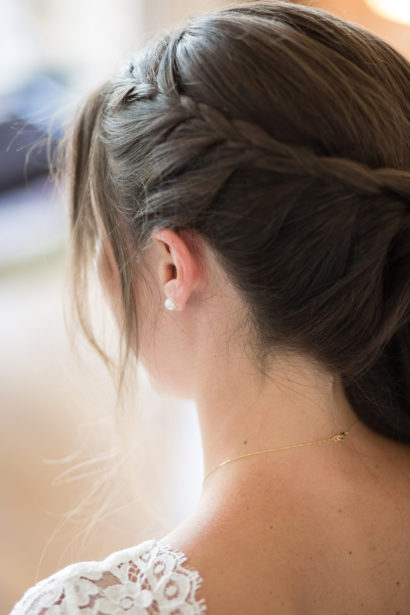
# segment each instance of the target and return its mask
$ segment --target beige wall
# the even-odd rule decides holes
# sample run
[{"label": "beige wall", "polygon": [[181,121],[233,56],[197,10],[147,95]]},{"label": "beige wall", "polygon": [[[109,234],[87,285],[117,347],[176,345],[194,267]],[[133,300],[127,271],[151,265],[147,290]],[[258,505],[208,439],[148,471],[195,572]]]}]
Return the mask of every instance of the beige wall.
[{"label": "beige wall", "polygon": [[344,18],[360,24],[364,26],[384,39],[408,58],[410,58],[410,26],[383,19],[368,7],[364,0],[319,0],[314,4]]},{"label": "beige wall", "polygon": [[229,3],[225,0],[174,0],[171,2],[164,2],[164,0],[151,0],[144,2],[144,22],[147,34],[154,33],[164,28],[170,28],[176,25],[189,16],[208,10],[213,10]]}]

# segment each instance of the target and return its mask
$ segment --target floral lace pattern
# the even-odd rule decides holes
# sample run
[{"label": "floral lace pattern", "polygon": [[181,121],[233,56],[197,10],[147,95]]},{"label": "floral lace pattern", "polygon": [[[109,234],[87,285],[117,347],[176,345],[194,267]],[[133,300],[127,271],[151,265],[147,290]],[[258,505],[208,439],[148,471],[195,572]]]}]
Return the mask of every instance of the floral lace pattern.
[{"label": "floral lace pattern", "polygon": [[207,612],[204,599],[196,600],[195,595],[203,580],[196,570],[182,566],[187,558],[183,553],[171,547],[163,541],[152,539],[130,548],[113,553],[103,560],[72,564],[36,584],[26,592],[22,598],[14,607],[9,615],[197,615]]}]

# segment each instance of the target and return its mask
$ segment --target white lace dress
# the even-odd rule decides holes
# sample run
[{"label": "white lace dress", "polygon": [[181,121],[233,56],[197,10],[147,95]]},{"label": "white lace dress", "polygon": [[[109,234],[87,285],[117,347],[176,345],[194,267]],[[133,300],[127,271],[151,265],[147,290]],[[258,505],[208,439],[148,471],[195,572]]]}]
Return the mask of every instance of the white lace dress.
[{"label": "white lace dress", "polygon": [[103,560],[77,563],[69,565],[28,589],[20,601],[16,603],[10,615],[155,615],[159,614],[178,615],[199,615],[206,612],[205,599],[197,600],[196,593],[202,582],[199,572],[183,565],[187,558],[183,553],[171,547],[161,540],[150,539],[135,546],[113,553]]}]

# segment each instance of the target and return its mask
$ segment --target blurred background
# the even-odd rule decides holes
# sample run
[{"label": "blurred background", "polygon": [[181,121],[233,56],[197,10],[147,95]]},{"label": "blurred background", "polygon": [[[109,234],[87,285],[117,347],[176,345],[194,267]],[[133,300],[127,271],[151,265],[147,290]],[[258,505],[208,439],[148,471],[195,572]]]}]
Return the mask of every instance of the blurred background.
[{"label": "blurred background", "polygon": [[[80,97],[111,74],[124,58],[157,32],[175,26],[185,18],[229,3],[219,0],[0,0],[0,401],[1,421],[0,464],[1,468],[0,537],[0,611],[7,613],[27,588],[64,565],[83,559],[99,559],[114,551],[153,537],[161,537],[191,512],[199,498],[203,473],[200,434],[194,405],[155,394],[140,367],[138,401],[130,398],[127,410],[136,417],[134,454],[123,460],[121,439],[117,432],[113,410],[115,402],[114,385],[98,357],[85,344],[80,344],[81,357],[72,352],[63,319],[66,285],[67,216],[63,196],[56,189],[48,174],[47,149],[53,150]],[[410,4],[408,0],[316,0],[309,3],[366,26],[410,58]],[[115,333],[96,286],[97,299],[93,303],[93,319],[108,336]]]}]

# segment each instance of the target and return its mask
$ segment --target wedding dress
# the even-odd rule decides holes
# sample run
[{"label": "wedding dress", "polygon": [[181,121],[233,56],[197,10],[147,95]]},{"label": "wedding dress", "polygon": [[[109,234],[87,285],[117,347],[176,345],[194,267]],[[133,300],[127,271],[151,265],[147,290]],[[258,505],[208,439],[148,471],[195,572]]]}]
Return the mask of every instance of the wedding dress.
[{"label": "wedding dress", "polygon": [[181,615],[199,615],[206,612],[205,599],[197,599],[196,594],[203,581],[198,571],[184,565],[187,556],[161,540],[151,539],[139,544],[113,553],[103,560],[75,563],[67,566],[31,587],[15,605],[10,615]]}]

